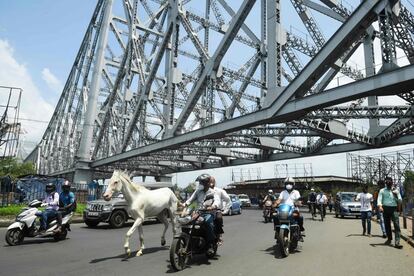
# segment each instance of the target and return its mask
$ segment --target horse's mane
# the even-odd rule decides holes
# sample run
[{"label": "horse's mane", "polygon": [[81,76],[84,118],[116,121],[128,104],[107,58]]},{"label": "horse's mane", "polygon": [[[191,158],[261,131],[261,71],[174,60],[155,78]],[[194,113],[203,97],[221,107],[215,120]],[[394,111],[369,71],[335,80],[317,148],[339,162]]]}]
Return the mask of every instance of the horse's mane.
[{"label": "horse's mane", "polygon": [[131,178],[126,172],[122,171],[118,171],[118,173],[126,179],[129,183],[131,187],[131,189],[135,191],[136,192],[138,192],[143,189],[145,190],[147,189],[143,186],[136,183],[131,180]]}]

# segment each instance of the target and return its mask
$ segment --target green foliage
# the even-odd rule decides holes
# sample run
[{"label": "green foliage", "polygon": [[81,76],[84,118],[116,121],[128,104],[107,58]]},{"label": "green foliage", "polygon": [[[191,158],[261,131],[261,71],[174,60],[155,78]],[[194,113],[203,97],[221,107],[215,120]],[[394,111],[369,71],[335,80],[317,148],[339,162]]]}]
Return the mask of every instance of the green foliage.
[{"label": "green foliage", "polygon": [[[28,206],[26,205],[22,204],[24,205],[10,205],[5,207],[1,207],[0,210],[0,217],[9,216],[15,216],[19,214],[25,206],[26,207]],[[81,215],[83,214],[83,210],[86,208],[86,204],[78,203],[77,204],[77,208],[75,214],[76,215]],[[45,208],[39,208],[39,210],[43,210]]]},{"label": "green foliage", "polygon": [[32,174],[36,174],[35,168],[33,163],[29,162],[24,163],[20,163],[16,160],[18,159],[7,157],[9,158],[0,159],[0,177],[9,175],[12,179],[13,180],[22,175]]},{"label": "green foliage", "polygon": [[9,206],[0,208],[0,216],[16,216],[18,214],[23,210],[21,209],[27,206],[25,205],[11,205]]}]

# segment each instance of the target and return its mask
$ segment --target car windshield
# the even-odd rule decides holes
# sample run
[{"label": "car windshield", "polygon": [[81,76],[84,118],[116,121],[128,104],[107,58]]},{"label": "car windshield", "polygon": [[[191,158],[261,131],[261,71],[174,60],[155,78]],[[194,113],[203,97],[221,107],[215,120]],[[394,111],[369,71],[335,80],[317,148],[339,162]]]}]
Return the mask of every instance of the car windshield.
[{"label": "car windshield", "polygon": [[342,194],[341,196],[341,200],[344,202],[349,202],[354,201],[354,199],[356,195],[354,194]]}]

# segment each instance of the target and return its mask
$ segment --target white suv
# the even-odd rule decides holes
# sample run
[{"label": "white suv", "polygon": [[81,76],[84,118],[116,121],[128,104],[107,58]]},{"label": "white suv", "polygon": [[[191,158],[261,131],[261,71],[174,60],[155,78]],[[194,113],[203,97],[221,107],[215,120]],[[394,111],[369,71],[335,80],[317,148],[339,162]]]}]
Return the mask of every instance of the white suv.
[{"label": "white suv", "polygon": [[241,203],[242,207],[249,207],[251,206],[251,202],[250,199],[247,194],[238,194],[239,199]]}]

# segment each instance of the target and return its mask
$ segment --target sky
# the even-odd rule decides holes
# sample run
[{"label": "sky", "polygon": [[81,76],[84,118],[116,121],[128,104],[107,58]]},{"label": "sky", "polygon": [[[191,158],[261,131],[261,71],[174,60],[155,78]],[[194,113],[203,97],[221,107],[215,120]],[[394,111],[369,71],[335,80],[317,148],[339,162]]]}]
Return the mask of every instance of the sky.
[{"label": "sky", "polygon": [[[22,135],[23,147],[27,153],[39,142],[56,105],[78,50],[91,16],[96,4],[96,0],[38,0],[34,1],[24,0],[16,0],[12,1],[2,0],[0,4],[0,85],[19,87],[23,89],[20,118],[26,134]],[[312,163],[313,175],[335,175],[346,176],[346,154],[336,154],[327,156],[291,160],[277,163],[289,163],[291,167],[295,163]],[[219,187],[230,183],[232,179],[232,171],[247,170],[256,171],[260,170],[262,178],[275,177],[275,161],[253,165],[217,169],[210,171],[203,171],[216,175]],[[283,27],[295,33],[305,35],[305,27],[297,22],[298,16],[287,1],[282,1],[282,5],[287,4],[282,16]],[[329,20],[313,12],[327,38],[334,32],[338,25],[335,21]],[[183,186],[194,180],[201,171],[173,174],[173,183]],[[257,25],[256,14],[260,7],[257,3],[246,22],[253,26]],[[357,53],[351,63],[359,63],[363,55]],[[384,150],[363,152],[365,154],[383,151],[394,151],[400,148],[389,148]],[[222,61],[231,66],[232,57],[228,57]],[[358,2],[349,0],[342,3],[351,6]],[[229,2],[236,10],[238,2],[234,0]],[[0,102],[5,101],[0,89]],[[195,13],[203,13],[195,6],[194,6]],[[413,147],[404,145],[403,149]]]}]

